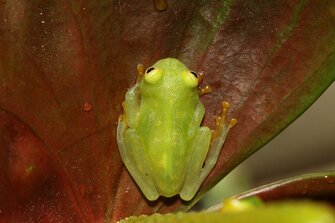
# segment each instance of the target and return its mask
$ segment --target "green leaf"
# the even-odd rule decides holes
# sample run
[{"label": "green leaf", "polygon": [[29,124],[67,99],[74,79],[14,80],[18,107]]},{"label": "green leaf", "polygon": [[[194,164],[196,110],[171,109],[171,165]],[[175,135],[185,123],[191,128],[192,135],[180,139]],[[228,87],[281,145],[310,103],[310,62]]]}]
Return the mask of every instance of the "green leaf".
[{"label": "green leaf", "polygon": [[120,222],[121,223],[172,223],[176,222],[187,223],[200,223],[204,222],[223,223],[238,223],[242,222],[257,223],[293,223],[335,223],[335,217],[332,209],[324,205],[316,203],[304,201],[305,202],[301,202],[284,201],[286,202],[275,203],[252,209],[248,209],[243,211],[223,212],[215,212],[211,213],[207,212],[197,213],[179,213],[163,215],[156,214],[149,216],[131,217]]},{"label": "green leaf", "polygon": [[[188,207],[237,165],[277,134],[305,110],[335,79],[335,12],[335,2],[331,0],[319,1],[291,1],[285,0],[265,1],[202,1],[168,0],[163,8],[154,5],[152,1],[108,1],[104,0],[88,1],[60,1],[44,0],[28,1],[16,0],[0,2],[0,166],[0,221],[11,222],[37,221],[78,222],[111,222],[127,216],[171,211],[182,205]],[[193,70],[203,71],[205,75],[204,85],[209,84],[214,92],[202,97],[206,108],[205,125],[214,126],[213,117],[219,113],[222,99],[231,103],[231,117],[236,117],[239,121],[230,134],[215,168],[204,184],[194,201],[182,204],[178,197],[149,202],[143,196],[122,164],[116,143],[116,124],[125,92],[136,80],[136,64],[143,63],[146,67],[167,56],[179,58]]]}]

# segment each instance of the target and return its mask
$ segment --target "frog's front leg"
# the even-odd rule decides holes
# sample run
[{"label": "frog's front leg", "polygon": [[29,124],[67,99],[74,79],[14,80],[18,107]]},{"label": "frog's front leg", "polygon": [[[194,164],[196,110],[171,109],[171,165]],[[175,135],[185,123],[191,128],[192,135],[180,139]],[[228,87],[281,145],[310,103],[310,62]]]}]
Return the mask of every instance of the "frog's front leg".
[{"label": "frog's front leg", "polygon": [[[206,127],[202,127],[198,130],[195,138],[194,139],[191,156],[188,162],[187,166],[189,167],[185,180],[184,186],[180,194],[181,198],[184,200],[188,200],[192,199],[202,183],[209,174],[215,165],[224,142],[227,135],[230,129],[235,125],[237,121],[236,119],[232,119],[227,123],[227,113],[229,106],[228,102],[222,102],[222,115],[216,118],[216,128],[211,135],[210,129]],[[195,122],[198,123],[200,117],[202,120],[202,116],[197,116]]]},{"label": "frog's front leg", "polygon": [[123,105],[126,120],[127,124],[130,128],[134,128],[136,124],[139,115],[140,109],[140,82],[143,76],[143,65],[139,64],[137,67],[137,80],[135,85],[126,92],[125,100],[122,105]]},{"label": "frog's front leg", "polygon": [[229,103],[224,101],[223,103],[222,101],[222,111],[221,115],[216,117],[215,119],[216,129],[212,131],[212,134],[210,148],[210,154],[209,152],[208,157],[206,160],[206,165],[207,163],[210,165],[214,166],[216,162],[221,149],[225,141],[227,135],[230,129],[237,123],[237,119],[233,118],[228,122],[227,119],[227,114],[229,107]]}]

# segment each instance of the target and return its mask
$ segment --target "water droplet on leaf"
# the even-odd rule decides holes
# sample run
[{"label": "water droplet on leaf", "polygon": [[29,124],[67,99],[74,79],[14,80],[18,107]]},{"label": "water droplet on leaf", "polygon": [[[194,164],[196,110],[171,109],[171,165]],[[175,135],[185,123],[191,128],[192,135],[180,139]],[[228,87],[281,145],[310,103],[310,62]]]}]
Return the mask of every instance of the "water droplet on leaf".
[{"label": "water droplet on leaf", "polygon": [[157,11],[162,11],[166,10],[167,6],[167,4],[166,0],[153,0],[153,2],[154,6]]},{"label": "water droplet on leaf", "polygon": [[335,181],[334,177],[328,176],[327,175],[324,177],[326,181],[326,183],[330,184],[334,184],[335,182]]},{"label": "water droplet on leaf", "polygon": [[90,112],[93,108],[92,104],[91,104],[87,102],[86,101],[82,107],[82,110],[86,112]]}]

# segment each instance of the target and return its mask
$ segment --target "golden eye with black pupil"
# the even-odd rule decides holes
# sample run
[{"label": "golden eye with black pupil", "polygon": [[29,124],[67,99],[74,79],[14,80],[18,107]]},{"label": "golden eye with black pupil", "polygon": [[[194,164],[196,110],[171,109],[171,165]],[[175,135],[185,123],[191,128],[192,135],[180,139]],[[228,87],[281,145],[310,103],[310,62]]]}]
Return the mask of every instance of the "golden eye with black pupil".
[{"label": "golden eye with black pupil", "polygon": [[149,73],[155,69],[154,67],[151,67],[147,69],[145,73]]},{"label": "golden eye with black pupil", "polygon": [[148,83],[150,84],[154,84],[158,82],[162,77],[163,73],[161,69],[152,67],[151,67],[147,69],[144,76],[144,80]]},{"label": "golden eye with black pupil", "polygon": [[198,86],[198,76],[195,72],[191,71],[183,71],[182,73],[182,77],[184,81],[185,84],[190,87],[194,87]]},{"label": "golden eye with black pupil", "polygon": [[192,71],[189,72],[192,74],[197,78],[198,78],[198,74],[196,72]]}]

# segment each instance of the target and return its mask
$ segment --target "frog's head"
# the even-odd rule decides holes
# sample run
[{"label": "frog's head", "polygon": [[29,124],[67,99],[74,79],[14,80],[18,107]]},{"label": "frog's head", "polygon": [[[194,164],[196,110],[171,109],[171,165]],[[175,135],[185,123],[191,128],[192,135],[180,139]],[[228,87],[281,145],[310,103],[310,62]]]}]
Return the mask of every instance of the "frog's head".
[{"label": "frog's head", "polygon": [[157,96],[162,95],[166,98],[170,95],[174,98],[177,94],[180,98],[189,94],[193,94],[197,92],[197,87],[199,83],[198,75],[194,72],[189,70],[184,64],[177,59],[171,58],[167,58],[158,61],[153,65],[147,69],[142,80],[141,85],[141,94],[143,95],[150,94],[151,96],[155,95]]}]

